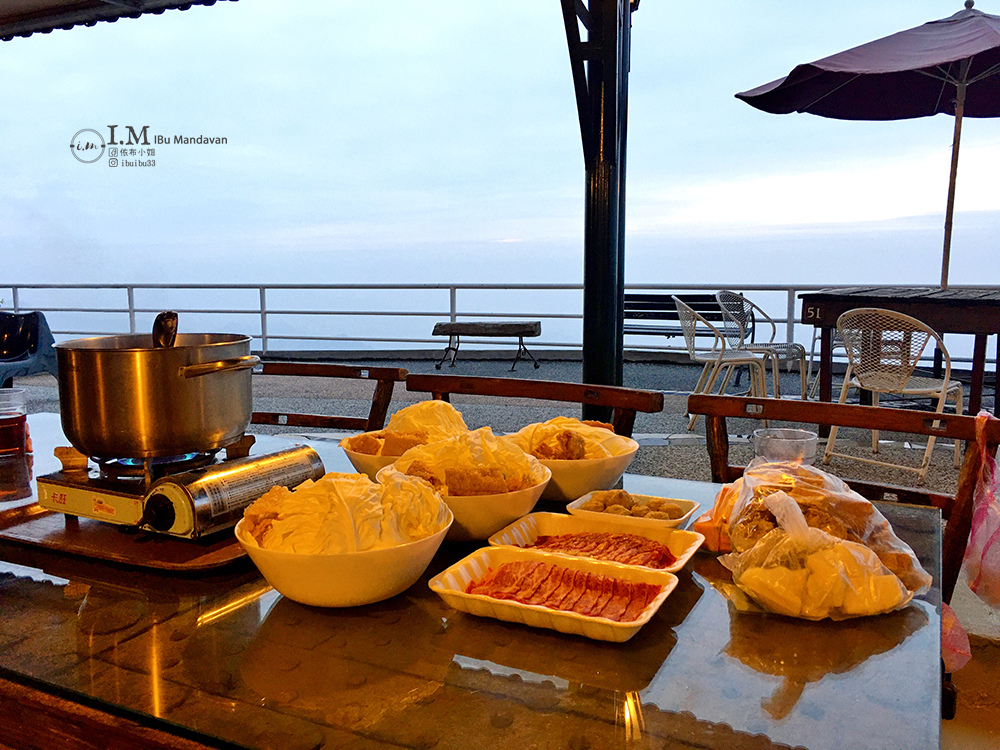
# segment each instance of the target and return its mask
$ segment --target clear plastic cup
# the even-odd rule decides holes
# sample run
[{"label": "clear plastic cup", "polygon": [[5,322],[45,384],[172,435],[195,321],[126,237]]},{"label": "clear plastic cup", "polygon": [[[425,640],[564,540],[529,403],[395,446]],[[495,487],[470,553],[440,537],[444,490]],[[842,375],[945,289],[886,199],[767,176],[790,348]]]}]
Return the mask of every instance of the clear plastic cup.
[{"label": "clear plastic cup", "polygon": [[789,428],[767,428],[753,431],[753,441],[755,456],[774,461],[795,461],[807,465],[813,465],[816,457],[818,434],[812,431]]},{"label": "clear plastic cup", "polygon": [[19,388],[0,388],[0,455],[25,452],[26,446],[26,403],[24,390]]}]

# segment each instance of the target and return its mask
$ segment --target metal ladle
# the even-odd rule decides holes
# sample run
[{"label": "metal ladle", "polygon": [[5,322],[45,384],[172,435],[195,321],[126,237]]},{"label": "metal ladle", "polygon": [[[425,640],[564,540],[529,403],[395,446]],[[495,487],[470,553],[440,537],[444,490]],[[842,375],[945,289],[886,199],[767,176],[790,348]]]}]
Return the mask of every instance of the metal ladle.
[{"label": "metal ladle", "polygon": [[165,311],[158,314],[154,321],[152,329],[152,342],[154,348],[169,348],[173,346],[176,338],[178,323],[178,314],[173,311]]}]

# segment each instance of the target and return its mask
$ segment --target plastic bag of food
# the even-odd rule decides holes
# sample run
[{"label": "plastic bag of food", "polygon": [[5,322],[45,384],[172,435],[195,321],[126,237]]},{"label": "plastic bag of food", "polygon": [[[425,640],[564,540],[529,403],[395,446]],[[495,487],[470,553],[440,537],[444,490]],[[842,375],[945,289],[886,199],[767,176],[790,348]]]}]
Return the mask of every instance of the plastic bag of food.
[{"label": "plastic bag of food", "polygon": [[770,612],[812,620],[828,618],[838,620],[887,612],[905,605],[913,597],[898,577],[882,564],[877,555],[864,545],[839,538],[808,524],[797,502],[788,494],[780,490],[763,499],[763,503],[776,519],[777,525],[743,553],[733,553],[720,557],[720,562],[732,571],[735,584],[756,603]]},{"label": "plastic bag of food", "polygon": [[765,503],[767,497],[779,491],[786,492],[797,504],[807,524],[840,539],[863,545],[873,551],[887,568],[899,578],[910,592],[918,595],[930,590],[932,578],[921,566],[911,548],[896,535],[888,521],[871,502],[849,488],[841,479],[814,467],[793,462],[775,462],[757,458],[750,462],[744,473],[742,486],[729,518],[729,534],[733,551],[739,553],[749,550],[778,525],[774,515]]},{"label": "plastic bag of food", "polygon": [[729,519],[736,500],[742,488],[743,481],[741,477],[732,483],[725,484],[719,492],[712,508],[698,517],[692,525],[693,531],[703,534],[705,538],[704,547],[713,552],[732,552],[728,531]]},{"label": "plastic bag of food", "polygon": [[1000,608],[1000,497],[1000,485],[996,472],[996,460],[987,450],[985,438],[985,425],[992,416],[987,411],[981,411],[976,418],[976,433],[978,446],[982,454],[982,461],[975,491],[970,537],[964,558],[970,589],[986,603],[995,608]]}]

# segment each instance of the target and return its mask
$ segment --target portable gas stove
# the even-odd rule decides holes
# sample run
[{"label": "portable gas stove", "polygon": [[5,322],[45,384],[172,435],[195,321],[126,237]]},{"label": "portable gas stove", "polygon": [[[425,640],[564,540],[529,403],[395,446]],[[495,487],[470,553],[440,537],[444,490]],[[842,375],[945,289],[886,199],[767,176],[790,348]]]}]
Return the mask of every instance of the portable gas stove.
[{"label": "portable gas stove", "polygon": [[186,538],[197,538],[235,525],[240,519],[244,508],[277,484],[291,488],[308,479],[318,480],[324,473],[324,466],[318,454],[309,446],[297,446],[268,454],[248,456],[254,437],[246,435],[242,440],[222,450],[163,458],[92,459],[69,447],[56,448],[55,454],[62,464],[62,470],[37,478],[39,506],[59,512]]}]

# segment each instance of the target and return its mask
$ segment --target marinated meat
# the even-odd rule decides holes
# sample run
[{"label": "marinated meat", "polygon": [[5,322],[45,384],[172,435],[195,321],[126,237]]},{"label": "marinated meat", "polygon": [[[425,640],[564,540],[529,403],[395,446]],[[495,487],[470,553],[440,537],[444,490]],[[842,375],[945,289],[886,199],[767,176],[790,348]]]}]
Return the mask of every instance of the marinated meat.
[{"label": "marinated meat", "polygon": [[544,535],[537,537],[533,546],[540,549],[562,552],[567,554],[659,569],[668,568],[676,562],[676,558],[666,546],[653,540],[635,534],[602,532],[584,532],[578,533],[555,535]]},{"label": "marinated meat", "polygon": [[658,585],[629,581],[606,575],[572,570],[548,563],[519,561],[506,563],[488,571],[482,580],[470,582],[466,589],[467,593],[537,605],[620,622],[635,621],[662,590]]}]

